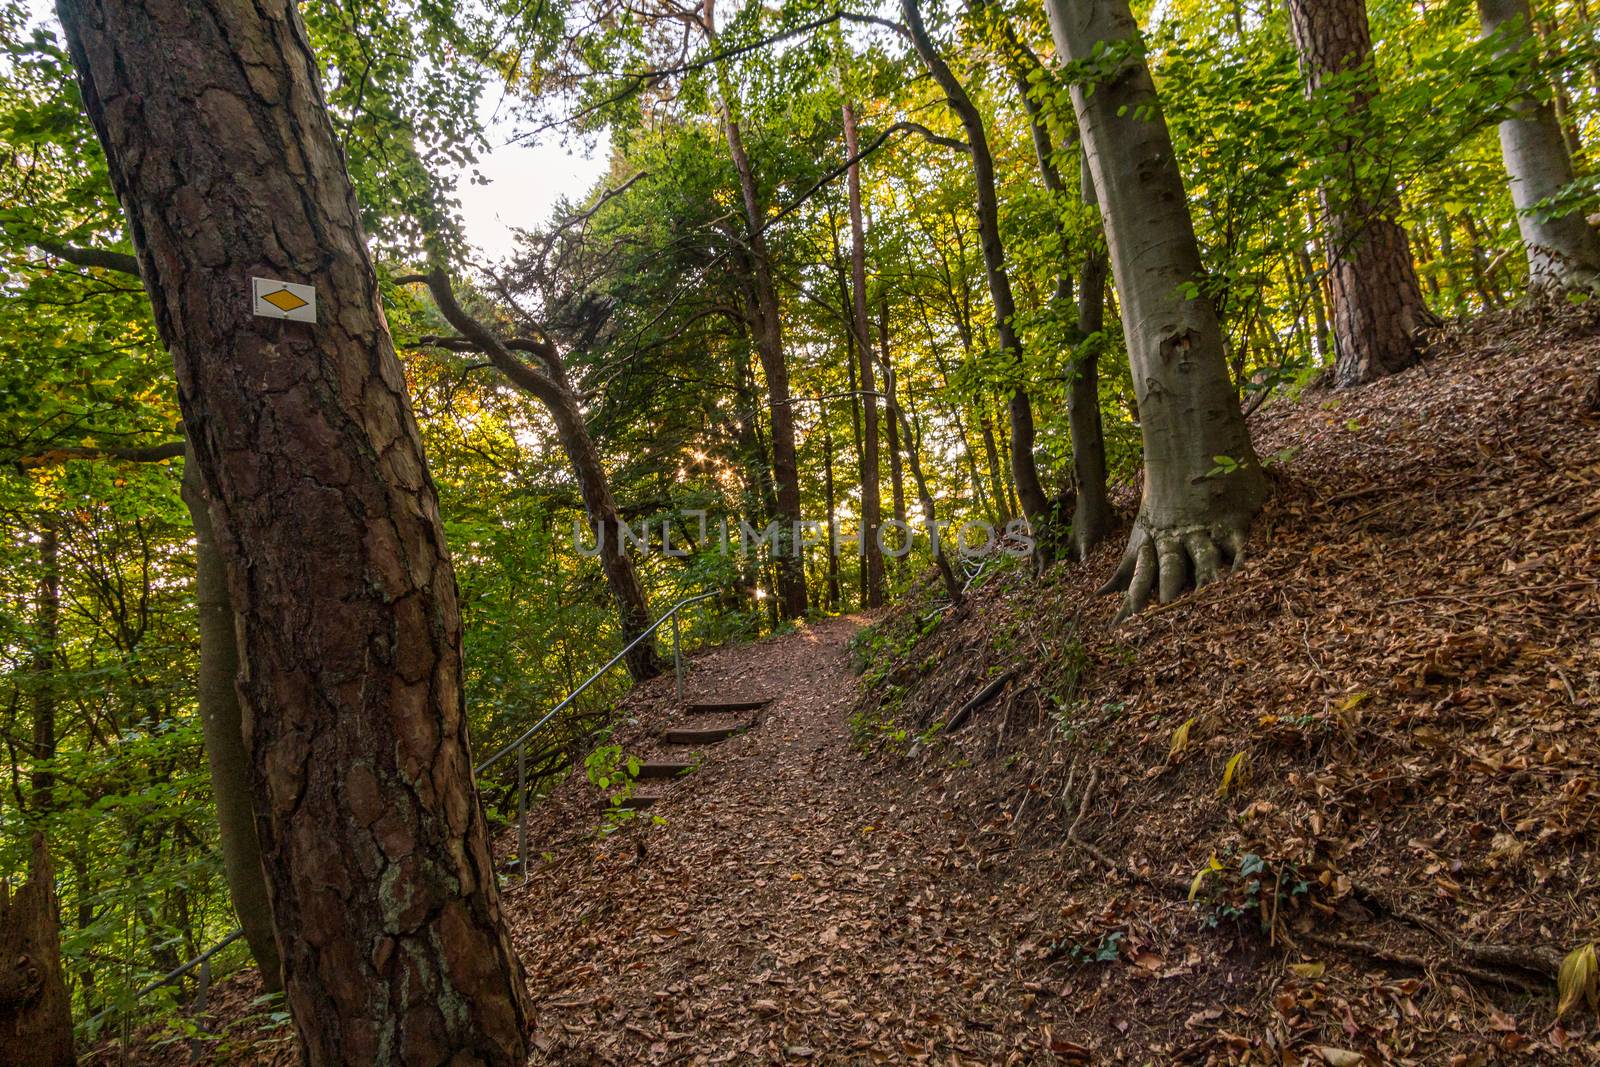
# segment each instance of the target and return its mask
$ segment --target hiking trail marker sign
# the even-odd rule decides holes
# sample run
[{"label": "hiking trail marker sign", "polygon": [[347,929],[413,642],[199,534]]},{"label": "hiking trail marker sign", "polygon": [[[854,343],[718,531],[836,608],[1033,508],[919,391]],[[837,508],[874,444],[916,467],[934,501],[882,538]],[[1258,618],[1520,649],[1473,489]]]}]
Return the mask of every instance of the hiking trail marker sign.
[{"label": "hiking trail marker sign", "polygon": [[299,322],[316,323],[316,292],[313,286],[252,276],[251,283],[254,315],[264,317]]}]

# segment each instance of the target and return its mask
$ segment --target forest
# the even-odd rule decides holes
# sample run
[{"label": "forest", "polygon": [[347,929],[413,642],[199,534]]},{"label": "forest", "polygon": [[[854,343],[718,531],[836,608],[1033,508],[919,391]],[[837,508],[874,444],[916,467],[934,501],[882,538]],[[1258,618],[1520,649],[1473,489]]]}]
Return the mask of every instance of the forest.
[{"label": "forest", "polygon": [[[0,0],[0,1063],[774,1063],[1600,1063],[1600,804],[1600,303],[1600,13],[1589,0],[891,0],[877,4],[636,0]],[[489,253],[463,210],[496,154],[532,146],[553,172],[579,151],[604,163],[592,188],[511,220],[509,253]]]}]

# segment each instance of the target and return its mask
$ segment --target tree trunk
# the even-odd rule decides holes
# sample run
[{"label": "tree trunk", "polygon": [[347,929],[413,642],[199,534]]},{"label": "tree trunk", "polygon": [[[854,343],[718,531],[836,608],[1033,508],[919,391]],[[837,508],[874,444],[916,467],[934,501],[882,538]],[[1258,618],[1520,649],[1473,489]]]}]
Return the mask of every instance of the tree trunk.
[{"label": "tree trunk", "polygon": [[28,879],[13,895],[5,882],[0,882],[0,1062],[15,1067],[71,1067],[75,1064],[70,999],[60,958],[59,909],[54,886],[53,873],[42,835],[34,836]]},{"label": "tree trunk", "polygon": [[236,688],[239,666],[236,627],[223,561],[218,549],[197,463],[186,456],[181,489],[195,532],[197,627],[199,654],[196,694],[218,823],[225,877],[237,916],[267,992],[282,991],[282,970],[250,792],[249,775],[250,758],[245,746],[241,709]]},{"label": "tree trunk", "polygon": [[[768,389],[776,505],[774,517],[780,528],[775,548],[777,577],[777,607],[782,619],[802,618],[807,608],[807,591],[801,552],[795,532],[801,514],[795,429],[779,303],[764,232],[766,220],[750,159],[743,145],[740,125],[734,114],[731,95],[718,70],[721,119],[724,133],[738,178],[750,256],[750,278],[754,291],[754,333]],[[714,15],[714,0],[703,0],[701,20],[704,32],[714,49],[718,41]]]},{"label": "tree trunk", "polygon": [[[887,421],[886,434],[890,460],[893,516],[903,532],[906,521],[906,503],[902,452],[898,420],[891,416]],[[896,401],[897,384],[892,361],[889,339],[889,307],[887,294],[882,297],[880,308],[880,368],[883,374],[886,411]],[[900,554],[897,558],[897,574],[906,566],[908,556]]]},{"label": "tree trunk", "polygon": [[[485,822],[473,784],[462,687],[460,613],[436,497],[387,327],[353,193],[317,82],[315,62],[299,14],[288,0],[246,6],[212,0],[61,0],[58,6],[88,112],[106,151],[110,175],[127,215],[162,338],[173,355],[187,434],[210,502],[239,625],[240,694],[258,830],[283,957],[287,1001],[309,1063],[520,1064],[526,1059],[529,1010],[522,971],[503,926]],[[251,316],[250,279],[255,275],[314,284],[318,299],[315,325]]]},{"label": "tree trunk", "polygon": [[1222,566],[1241,559],[1247,530],[1265,495],[1265,481],[1225,366],[1221,328],[1209,297],[1199,287],[1204,278],[1181,175],[1127,0],[1048,0],[1047,8],[1058,52],[1068,62],[1084,63],[1101,54],[1128,56],[1093,85],[1072,85],[1074,108],[1101,206],[1138,399],[1145,463],[1144,491],[1139,515],[1121,566],[1107,589],[1127,588],[1122,615],[1143,609],[1154,590],[1164,603],[1176,597],[1190,580],[1202,585],[1218,577]]},{"label": "tree trunk", "polygon": [[[1515,116],[1498,124],[1502,153],[1528,263],[1530,288],[1593,288],[1600,279],[1600,239],[1579,210],[1547,218],[1535,207],[1573,181],[1572,163],[1555,112],[1532,92],[1526,92],[1510,104]],[[1500,55],[1515,54],[1531,46],[1531,16],[1527,0],[1477,0],[1484,37],[1496,39]]]},{"label": "tree trunk", "polygon": [[[1072,544],[1080,562],[1111,532],[1114,517],[1107,489],[1107,465],[1099,391],[1099,360],[1103,345],[1105,292],[1110,266],[1107,252],[1097,244],[1087,253],[1080,286],[1077,327],[1081,339],[1070,369],[1072,376],[1068,400],[1069,427],[1073,450],[1077,498],[1072,519]],[[1086,154],[1080,165],[1081,196],[1085,204],[1099,207]]]},{"label": "tree trunk", "polygon": [[[1098,391],[1099,334],[1103,327],[1104,292],[1109,266],[1105,251],[1093,245],[1086,254],[1075,322],[1067,329],[1069,356],[1068,422],[1073,452],[1075,491],[1070,531],[1073,554],[1081,561],[1110,531],[1112,516],[1106,485],[1105,449]],[[1053,218],[1063,255],[1071,243],[1062,213],[1068,197],[1067,185],[1055,160],[1055,150],[1042,108],[1030,92],[1030,75],[1041,63],[1007,23],[1004,28],[1013,81],[1023,104],[1042,181],[1052,200]],[[1073,276],[1064,260],[1059,265],[1054,301],[1058,314],[1066,316],[1073,297]],[[1092,208],[1097,204],[1086,158],[1080,164],[1079,198]]]},{"label": "tree trunk", "polygon": [[825,594],[827,608],[831,611],[839,610],[841,598],[838,544],[835,534],[836,512],[836,497],[834,475],[834,442],[825,407],[819,399],[820,419],[823,431],[823,447],[824,485],[827,529]]},{"label": "tree trunk", "polygon": [[878,540],[881,515],[878,408],[874,382],[872,344],[867,307],[864,233],[859,161],[854,160],[859,151],[855,114],[852,105],[846,101],[842,108],[847,157],[851,161],[847,178],[852,243],[851,252],[853,338],[859,372],[859,388],[863,405],[863,445],[860,470],[863,554],[865,563],[865,606],[873,609],[884,604],[884,559]]},{"label": "tree trunk", "polygon": [[[936,51],[924,25],[917,0],[900,0],[901,17],[919,55],[966,132],[977,190],[976,212],[1000,349],[1013,360],[1020,380],[1024,374],[1022,345],[1014,324],[1016,309],[1005,259],[1000,229],[994,163],[981,114],[950,67]],[[1011,471],[1022,512],[1036,525],[1046,520],[1049,502],[1040,482],[1033,453],[1035,432],[1030,400],[1026,389],[1019,383],[1009,397]]]},{"label": "tree trunk", "polygon": [[57,752],[55,667],[57,662],[61,603],[58,528],[56,517],[47,513],[41,522],[40,537],[40,577],[38,586],[35,619],[35,646],[31,665],[34,681],[32,700],[32,752],[34,764],[30,782],[31,792],[30,804],[36,814],[48,813],[54,806],[54,774],[51,768]]},{"label": "tree trunk", "polygon": [[1377,91],[1365,0],[1289,0],[1290,23],[1311,95],[1327,87],[1348,96],[1349,125],[1367,132],[1344,137],[1336,147],[1339,176],[1324,182],[1320,190],[1337,353],[1334,379],[1340,387],[1356,386],[1409,367],[1419,356],[1422,330],[1438,323],[1424,302],[1405,233],[1394,218],[1400,202],[1383,165],[1371,156],[1373,118],[1369,104]]}]

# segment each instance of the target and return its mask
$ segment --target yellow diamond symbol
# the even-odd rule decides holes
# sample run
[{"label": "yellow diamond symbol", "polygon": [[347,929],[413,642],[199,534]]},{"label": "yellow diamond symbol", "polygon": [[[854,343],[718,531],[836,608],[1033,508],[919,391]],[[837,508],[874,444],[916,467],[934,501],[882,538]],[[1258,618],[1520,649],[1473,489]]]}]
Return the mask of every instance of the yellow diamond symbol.
[{"label": "yellow diamond symbol", "polygon": [[307,306],[308,302],[285,288],[262,296],[261,299],[271,304],[284,312],[289,312]]}]

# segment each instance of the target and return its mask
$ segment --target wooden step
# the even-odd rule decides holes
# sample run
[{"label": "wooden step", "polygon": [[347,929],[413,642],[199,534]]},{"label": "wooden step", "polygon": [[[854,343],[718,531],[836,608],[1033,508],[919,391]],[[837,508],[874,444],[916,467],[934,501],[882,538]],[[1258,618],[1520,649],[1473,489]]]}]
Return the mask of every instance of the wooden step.
[{"label": "wooden step", "polygon": [[634,794],[623,799],[619,806],[626,809],[641,810],[653,806],[659,798],[653,795],[643,794]]},{"label": "wooden step", "polygon": [[641,764],[636,777],[641,780],[656,779],[668,779],[675,778],[693,769],[695,764],[687,762],[665,761],[658,762],[648,762]]},{"label": "wooden step", "polygon": [[689,704],[685,709],[686,714],[723,714],[759,710],[772,703],[773,697],[741,700],[696,702]]},{"label": "wooden step", "polygon": [[750,728],[754,722],[746,721],[734,725],[702,728],[680,728],[667,730],[662,737],[665,743],[675,745],[697,745],[718,743]]}]

